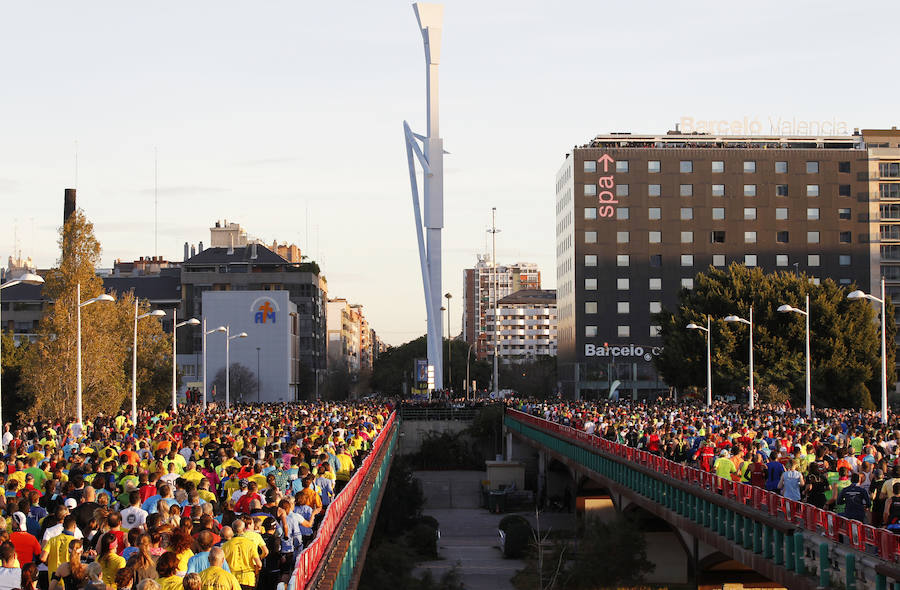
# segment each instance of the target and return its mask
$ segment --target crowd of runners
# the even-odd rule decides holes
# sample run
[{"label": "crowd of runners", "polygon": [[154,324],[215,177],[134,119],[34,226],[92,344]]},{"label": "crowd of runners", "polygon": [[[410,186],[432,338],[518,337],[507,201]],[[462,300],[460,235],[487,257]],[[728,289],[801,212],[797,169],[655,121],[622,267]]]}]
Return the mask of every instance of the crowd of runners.
[{"label": "crowd of runners", "polygon": [[806,419],[805,411],[787,406],[761,406],[752,411],[742,406],[717,403],[708,408],[697,404],[660,400],[651,404],[624,400],[612,402],[564,401],[547,402],[508,400],[509,407],[619,443],[660,455],[670,460],[691,465],[730,480],[743,482],[838,513],[847,518],[878,526],[894,527],[900,525],[900,423],[891,416],[888,424],[882,424],[880,414],[856,410],[816,409],[810,419]]},{"label": "crowd of runners", "polygon": [[297,556],[310,543],[327,508],[360,464],[391,412],[391,404],[372,401],[365,403],[320,403],[234,407],[229,411],[189,407],[177,414],[140,414],[135,425],[124,412],[82,424],[55,420],[35,420],[14,431],[7,424],[2,435],[0,518],[0,590],[175,590],[275,589],[280,582],[289,580]]}]

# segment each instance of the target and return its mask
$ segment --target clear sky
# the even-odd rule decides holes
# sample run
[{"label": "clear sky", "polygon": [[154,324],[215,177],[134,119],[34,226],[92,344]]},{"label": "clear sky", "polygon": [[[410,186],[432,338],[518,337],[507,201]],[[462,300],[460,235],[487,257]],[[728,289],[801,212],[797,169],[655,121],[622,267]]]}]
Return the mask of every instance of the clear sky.
[{"label": "clear sky", "polygon": [[[236,221],[262,240],[294,241],[324,268],[331,295],[363,304],[372,325],[388,343],[399,344],[426,331],[401,121],[424,134],[424,55],[413,11],[408,1],[291,2],[160,2],[139,4],[117,1],[5,2],[0,36],[0,255],[12,254],[16,226],[20,248],[43,268],[55,262],[64,188],[76,185],[75,155],[78,151],[78,203],[94,223],[103,248],[103,265],[154,254],[154,149],[158,150],[159,255],[180,261],[184,242],[209,241],[208,227],[217,219]],[[444,291],[453,292],[452,332],[459,333],[463,271],[485,247],[491,207],[498,207],[498,260],[538,262],[545,288],[555,288],[554,175],[570,147],[609,131],[665,132],[684,116],[706,119],[774,118],[847,121],[852,128],[900,126],[896,39],[900,2],[579,2],[451,0],[446,3],[440,78],[442,135],[449,154],[445,159]]]}]

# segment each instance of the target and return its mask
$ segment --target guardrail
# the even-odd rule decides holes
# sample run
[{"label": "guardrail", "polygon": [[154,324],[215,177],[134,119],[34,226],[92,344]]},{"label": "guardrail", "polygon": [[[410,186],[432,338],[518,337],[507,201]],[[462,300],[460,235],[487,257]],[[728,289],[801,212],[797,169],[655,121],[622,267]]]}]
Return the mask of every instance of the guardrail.
[{"label": "guardrail", "polygon": [[[802,547],[802,534],[797,535],[801,542],[786,543],[784,531],[753,521],[751,509],[758,513],[758,518],[775,517],[781,523],[822,536],[835,543],[860,553],[878,557],[891,564],[900,560],[900,537],[886,530],[863,524],[801,502],[793,501],[761,488],[720,478],[714,474],[674,462],[648,452],[623,445],[515,410],[507,409],[507,427],[511,421],[532,426],[537,433],[544,433],[562,441],[571,441],[578,446],[566,454],[583,465],[611,478],[675,512],[716,531],[737,543],[774,559],[776,564],[783,564],[799,573],[804,566],[797,551]],[[684,492],[693,486],[715,494],[717,500],[711,501]],[[627,461],[640,466],[642,471],[624,468]],[[737,504],[730,510],[723,500],[729,500]],[[625,461],[621,462],[604,457],[599,452]]]},{"label": "guardrail", "polygon": [[429,407],[407,406],[402,405],[398,408],[401,419],[414,421],[437,420],[448,420],[469,421],[473,420],[477,414],[484,406],[480,407],[466,406],[457,408],[453,407]]},{"label": "guardrail", "polygon": [[353,504],[358,490],[372,466],[373,461],[382,445],[393,443],[393,427],[396,420],[396,412],[393,412],[385,423],[383,429],[376,438],[370,451],[359,467],[345,486],[328,507],[313,541],[299,554],[292,577],[293,588],[300,590],[304,589],[314,576],[318,569],[327,551],[333,534],[339,527],[349,508]]}]

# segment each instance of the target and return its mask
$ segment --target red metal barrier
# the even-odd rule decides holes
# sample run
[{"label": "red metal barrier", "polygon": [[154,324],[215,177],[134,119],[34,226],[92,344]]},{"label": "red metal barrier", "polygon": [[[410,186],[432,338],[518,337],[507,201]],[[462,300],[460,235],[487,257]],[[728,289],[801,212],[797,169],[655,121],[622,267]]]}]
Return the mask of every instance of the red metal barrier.
[{"label": "red metal barrier", "polygon": [[900,561],[900,537],[888,531],[848,519],[805,503],[789,500],[775,493],[751,485],[718,478],[715,474],[673,462],[654,454],[623,445],[553,422],[507,408],[507,413],[517,420],[593,447],[597,447],[604,452],[647,467],[662,475],[712,491],[721,490],[724,496],[773,516],[779,516],[811,532],[822,534],[831,539],[863,552],[871,548],[883,559],[891,561]]},{"label": "red metal barrier", "polygon": [[390,434],[396,418],[396,412],[393,412],[376,438],[369,453],[345,486],[328,507],[314,539],[299,555],[293,574],[296,589],[301,590],[305,588],[318,568],[331,538],[353,501],[360,486],[370,469],[373,459]]}]

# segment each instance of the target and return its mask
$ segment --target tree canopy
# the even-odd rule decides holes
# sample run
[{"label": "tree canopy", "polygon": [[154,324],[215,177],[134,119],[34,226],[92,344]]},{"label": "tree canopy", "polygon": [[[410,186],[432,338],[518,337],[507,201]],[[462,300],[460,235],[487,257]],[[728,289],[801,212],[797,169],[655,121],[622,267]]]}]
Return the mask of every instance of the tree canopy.
[{"label": "tree canopy", "polygon": [[[873,399],[880,399],[880,367],[881,363],[879,307],[847,299],[848,292],[857,287],[843,288],[828,278],[816,286],[808,276],[785,272],[765,273],[760,269],[733,264],[727,269],[711,269],[696,276],[693,290],[681,289],[677,310],[664,309],[654,316],[654,322],[662,327],[663,352],[655,358],[656,367],[668,384],[681,388],[706,386],[706,346],[704,333],[684,328],[692,322],[705,326],[707,313],[711,316],[711,336],[713,393],[736,394],[742,400],[748,386],[749,342],[747,325],[722,319],[731,314],[747,319],[752,305],[754,320],[754,389],[772,386],[788,394],[793,402],[800,403],[805,399],[805,318],[799,314],[777,312],[783,303],[803,310],[806,294],[810,299],[810,313],[812,396],[814,405],[853,408],[874,408]],[[887,370],[889,389],[895,380],[895,324],[892,304],[887,302]]]}]

